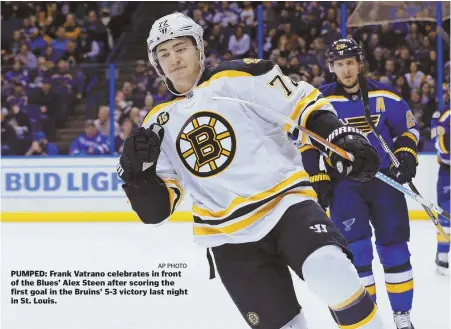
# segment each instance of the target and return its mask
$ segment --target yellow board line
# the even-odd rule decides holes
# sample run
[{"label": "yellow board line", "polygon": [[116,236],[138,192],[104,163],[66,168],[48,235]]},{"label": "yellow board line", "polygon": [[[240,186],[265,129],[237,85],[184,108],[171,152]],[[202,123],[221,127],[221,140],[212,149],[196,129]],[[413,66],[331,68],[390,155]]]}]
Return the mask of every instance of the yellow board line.
[{"label": "yellow board line", "polygon": [[[1,212],[1,222],[141,222],[134,212],[48,212],[44,213],[24,212]],[[192,222],[193,218],[191,212],[185,211],[179,211],[171,214],[169,221],[174,222]],[[424,220],[428,219],[426,212],[422,210],[409,210],[409,216],[411,220]]]}]

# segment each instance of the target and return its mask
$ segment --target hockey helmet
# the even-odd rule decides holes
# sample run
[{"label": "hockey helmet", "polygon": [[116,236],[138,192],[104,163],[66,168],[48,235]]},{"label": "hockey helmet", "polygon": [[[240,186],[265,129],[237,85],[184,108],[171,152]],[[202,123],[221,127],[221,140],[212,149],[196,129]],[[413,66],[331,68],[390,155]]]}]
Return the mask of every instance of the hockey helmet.
[{"label": "hockey helmet", "polygon": [[[167,87],[167,78],[158,62],[156,51],[158,45],[169,40],[181,37],[189,37],[193,38],[200,53],[200,62],[201,68],[199,78],[204,70],[204,61],[205,57],[204,50],[203,31],[202,27],[189,17],[181,13],[172,13],[161,18],[155,21],[151,28],[147,42],[147,48],[149,60],[159,76],[161,77],[166,85]],[[189,93],[177,94],[168,87],[169,90],[175,95],[180,96]]]},{"label": "hockey helmet", "polygon": [[334,41],[328,50],[326,56],[329,64],[329,68],[332,73],[333,71],[332,65],[335,60],[337,60],[352,57],[356,57],[359,63],[363,63],[363,55],[361,47],[358,44],[353,38],[345,38]]}]

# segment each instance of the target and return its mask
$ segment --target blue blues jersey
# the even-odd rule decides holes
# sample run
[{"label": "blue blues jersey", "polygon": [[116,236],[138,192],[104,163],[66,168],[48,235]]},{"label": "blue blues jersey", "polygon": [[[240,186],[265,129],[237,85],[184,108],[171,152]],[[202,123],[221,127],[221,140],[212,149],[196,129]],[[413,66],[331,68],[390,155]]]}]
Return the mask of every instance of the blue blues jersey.
[{"label": "blue blues jersey", "polygon": [[443,110],[439,110],[434,113],[431,122],[431,136],[435,143],[435,148],[437,149],[438,157],[438,161],[443,164],[450,165],[450,117],[451,115],[450,104],[446,104]]},{"label": "blue blues jersey", "polygon": [[[369,100],[369,104],[372,121],[377,128],[388,145],[393,151],[400,150],[407,147],[416,153],[419,136],[418,126],[408,105],[398,94],[394,89],[387,85],[372,80],[368,80]],[[373,134],[370,127],[366,122],[363,103],[360,96],[360,92],[353,94],[347,94],[343,88],[337,83],[333,83],[320,87],[320,91],[326,98],[333,105],[342,124],[355,127],[366,133],[370,142],[377,150],[381,159],[380,169],[385,169],[389,167],[391,163],[390,158],[383,149],[374,133]]]},{"label": "blue blues jersey", "polygon": [[69,155],[76,155],[97,154],[95,155],[104,154],[108,154],[109,150],[108,140],[108,136],[103,135],[99,133],[92,137],[88,137],[84,132],[83,134],[74,139],[70,146]]}]

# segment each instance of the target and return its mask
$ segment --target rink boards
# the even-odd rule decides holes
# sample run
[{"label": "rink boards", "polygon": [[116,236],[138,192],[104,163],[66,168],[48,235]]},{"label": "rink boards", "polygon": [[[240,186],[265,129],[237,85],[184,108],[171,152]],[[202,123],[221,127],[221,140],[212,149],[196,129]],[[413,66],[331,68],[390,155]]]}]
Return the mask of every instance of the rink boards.
[{"label": "rink boards", "polygon": [[[116,173],[117,157],[87,157],[75,158],[71,157],[37,158],[12,158],[2,159],[1,177],[2,221],[35,222],[131,222],[139,220],[133,212],[121,187],[121,182]],[[419,158],[420,162],[414,182],[425,199],[436,202],[436,183],[439,166],[435,154],[421,154]],[[177,210],[171,217],[170,221],[191,221],[191,200],[187,196]],[[410,219],[427,219],[427,215],[419,204],[407,197]]]}]

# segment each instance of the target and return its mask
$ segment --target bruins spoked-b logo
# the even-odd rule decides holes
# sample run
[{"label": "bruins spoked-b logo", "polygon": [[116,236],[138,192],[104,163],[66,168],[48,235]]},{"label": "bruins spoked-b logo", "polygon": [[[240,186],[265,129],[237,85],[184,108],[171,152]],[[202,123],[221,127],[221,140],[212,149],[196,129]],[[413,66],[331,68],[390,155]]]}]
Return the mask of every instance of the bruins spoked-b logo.
[{"label": "bruins spoked-b logo", "polygon": [[258,315],[254,312],[248,312],[247,315],[248,321],[249,321],[251,325],[256,326],[260,323],[260,320]]},{"label": "bruins spoked-b logo", "polygon": [[195,175],[201,177],[208,177],[217,174],[229,166],[235,154],[236,148],[236,138],[233,130],[228,121],[216,113],[204,111],[196,113],[190,117],[182,128],[178,136],[176,143],[177,152],[183,163],[190,172]]}]

